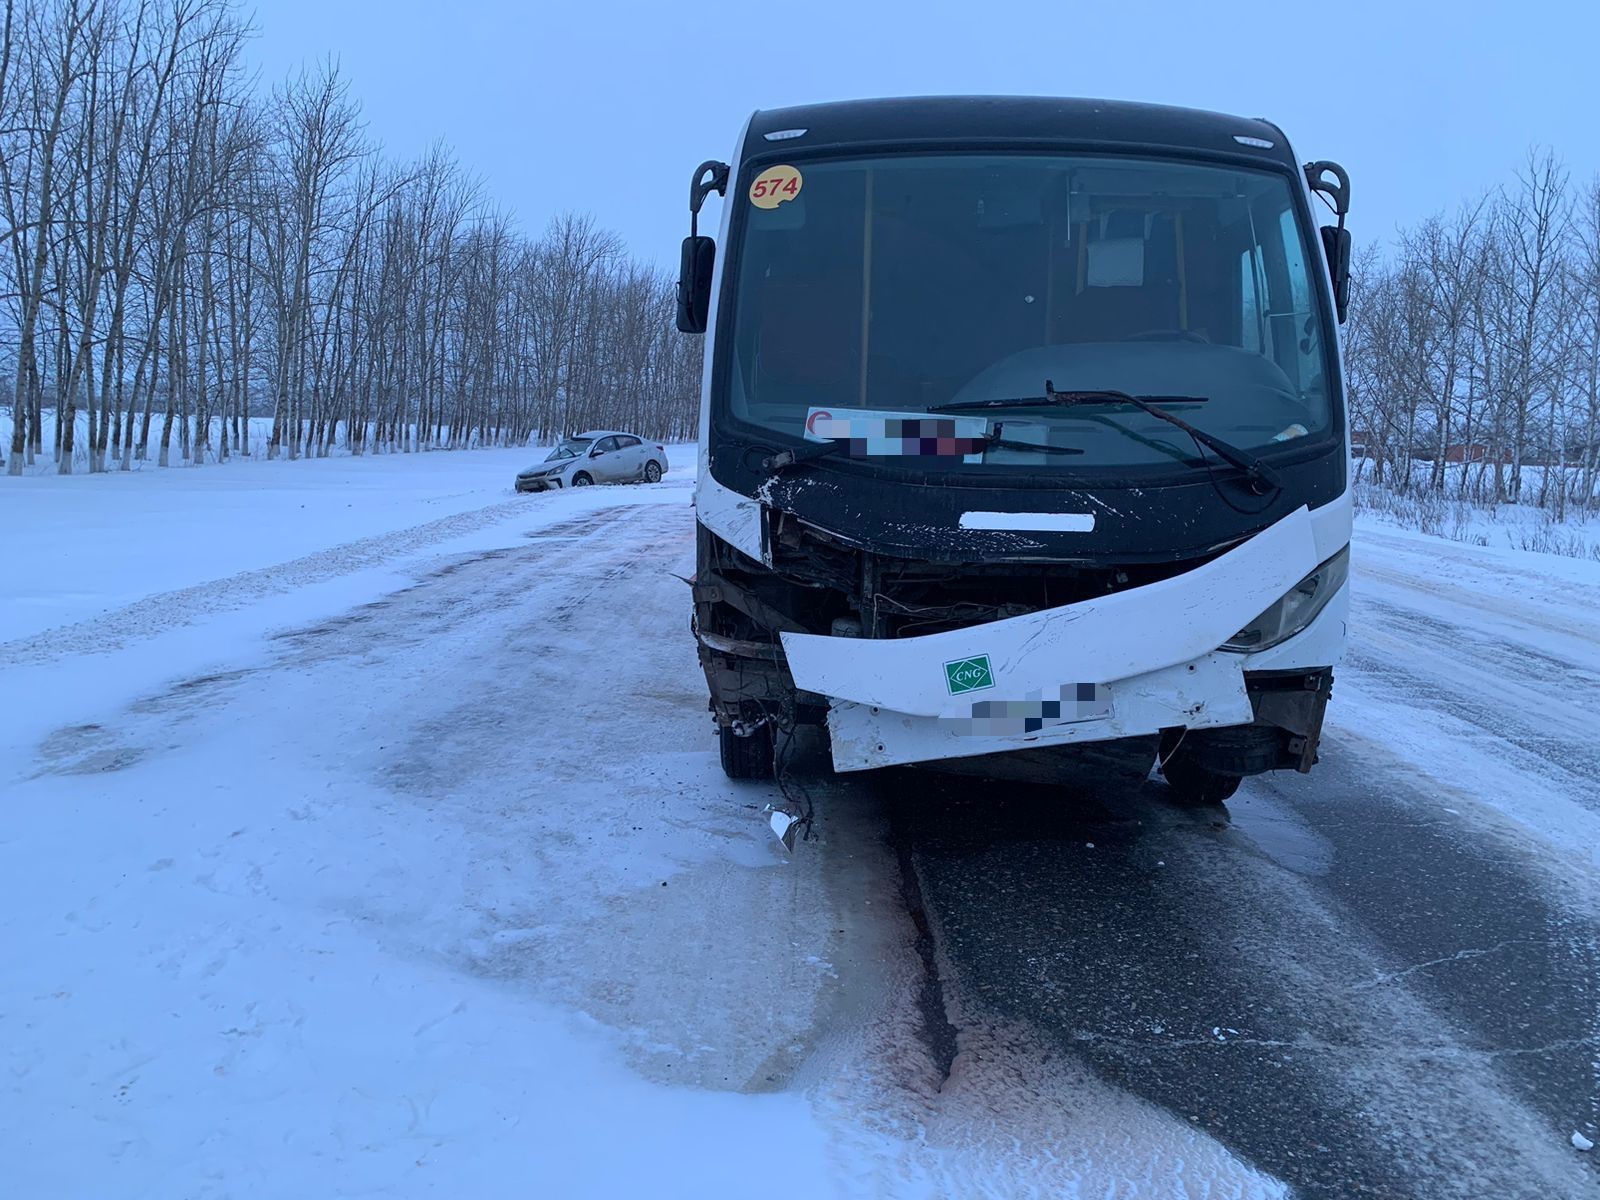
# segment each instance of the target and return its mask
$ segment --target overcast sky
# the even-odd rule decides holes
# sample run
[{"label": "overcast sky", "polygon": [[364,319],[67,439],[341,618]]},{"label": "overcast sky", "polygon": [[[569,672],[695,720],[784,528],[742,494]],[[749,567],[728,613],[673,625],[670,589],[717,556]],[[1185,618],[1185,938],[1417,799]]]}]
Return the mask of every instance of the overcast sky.
[{"label": "overcast sky", "polygon": [[535,231],[558,210],[591,211],[639,254],[675,264],[677,242],[687,231],[686,196],[691,169],[704,158],[727,158],[744,119],[754,108],[865,96],[948,93],[1072,95],[1155,101],[1269,118],[1284,128],[1301,159],[1334,158],[1350,169],[1357,238],[1380,237],[1507,178],[1535,141],[1558,149],[1578,179],[1600,171],[1600,102],[1596,98],[1600,8],[1593,0],[1420,3],[1277,4],[1074,2],[905,3],[760,0],[739,4],[540,0],[260,0],[250,54],[266,85],[321,57],[334,56],[361,102],[370,133],[397,156],[411,156],[442,139],[483,183],[485,194]]}]

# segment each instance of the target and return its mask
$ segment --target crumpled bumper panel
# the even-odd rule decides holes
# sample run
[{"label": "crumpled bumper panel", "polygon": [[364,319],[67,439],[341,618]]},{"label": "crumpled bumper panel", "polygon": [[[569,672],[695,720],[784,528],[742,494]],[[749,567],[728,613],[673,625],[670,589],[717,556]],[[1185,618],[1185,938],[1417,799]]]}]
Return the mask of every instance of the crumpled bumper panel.
[{"label": "crumpled bumper panel", "polygon": [[[1199,662],[1317,567],[1318,560],[1310,513],[1302,507],[1217,559],[1184,574],[1146,586],[1022,616],[920,637],[876,640],[782,633],[783,648],[796,686],[836,701],[893,712],[903,717],[972,718],[974,701],[1049,697],[1068,684],[1117,684],[1178,666],[1186,676],[1200,672]],[[1113,704],[1125,689],[1113,687]],[[1243,703],[1242,681],[1236,692]]]}]

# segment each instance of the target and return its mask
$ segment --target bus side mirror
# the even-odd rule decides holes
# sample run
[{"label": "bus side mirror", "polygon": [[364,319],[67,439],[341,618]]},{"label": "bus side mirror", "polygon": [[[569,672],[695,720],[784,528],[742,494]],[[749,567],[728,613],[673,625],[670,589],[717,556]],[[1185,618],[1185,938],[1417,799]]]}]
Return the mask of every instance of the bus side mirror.
[{"label": "bus side mirror", "polygon": [[709,236],[692,235],[683,240],[677,289],[677,328],[683,333],[704,333],[707,329],[715,254],[715,241]]},{"label": "bus side mirror", "polygon": [[1345,323],[1348,315],[1351,274],[1350,270],[1351,238],[1349,231],[1341,226],[1323,226],[1320,231],[1333,289],[1337,318],[1340,324]]},{"label": "bus side mirror", "polygon": [[1351,279],[1351,238],[1345,227],[1345,218],[1350,209],[1350,179],[1344,168],[1335,162],[1321,160],[1304,164],[1303,171],[1309,189],[1327,202],[1337,216],[1337,226],[1323,226],[1320,231],[1333,290],[1338,321],[1342,324],[1347,320]]}]

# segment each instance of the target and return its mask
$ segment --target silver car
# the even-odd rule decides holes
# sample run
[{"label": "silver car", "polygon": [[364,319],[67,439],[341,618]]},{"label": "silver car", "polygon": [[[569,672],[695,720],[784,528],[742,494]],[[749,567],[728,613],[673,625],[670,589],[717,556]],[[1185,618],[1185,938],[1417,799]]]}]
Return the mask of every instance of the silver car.
[{"label": "silver car", "polygon": [[520,493],[604,483],[638,482],[657,483],[667,471],[668,463],[664,447],[626,432],[600,430],[575,434],[558,443],[543,462],[526,468],[517,475],[514,488]]}]

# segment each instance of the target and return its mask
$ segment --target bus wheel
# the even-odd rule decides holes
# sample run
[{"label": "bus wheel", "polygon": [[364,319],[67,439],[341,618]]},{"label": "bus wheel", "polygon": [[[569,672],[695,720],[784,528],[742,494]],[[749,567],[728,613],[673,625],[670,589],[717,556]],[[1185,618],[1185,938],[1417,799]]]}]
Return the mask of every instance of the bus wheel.
[{"label": "bus wheel", "polygon": [[1192,758],[1179,749],[1161,761],[1161,771],[1176,802],[1184,807],[1202,807],[1222,804],[1236,793],[1242,781],[1241,775],[1216,771],[1195,763]]},{"label": "bus wheel", "polygon": [[774,737],[771,725],[764,725],[751,734],[741,737],[729,726],[719,726],[719,744],[721,764],[725,773],[730,779],[743,780],[770,779],[774,770]]}]

